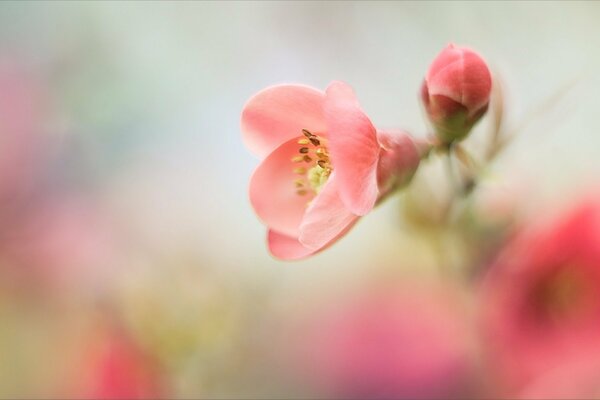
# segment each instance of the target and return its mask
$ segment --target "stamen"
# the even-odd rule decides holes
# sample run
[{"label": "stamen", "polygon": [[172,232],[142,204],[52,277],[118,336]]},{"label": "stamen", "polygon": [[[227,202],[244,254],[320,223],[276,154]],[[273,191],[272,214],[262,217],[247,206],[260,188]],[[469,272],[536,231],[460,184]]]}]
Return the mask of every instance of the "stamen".
[{"label": "stamen", "polygon": [[316,155],[321,159],[328,159],[328,155],[323,148],[318,148],[316,151]]},{"label": "stamen", "polygon": [[[303,196],[309,193],[317,195],[330,176],[333,170],[326,145],[326,139],[316,135],[306,129],[302,129],[303,137],[298,137],[297,142],[300,146],[298,149],[299,155],[292,157],[293,163],[306,162],[306,167],[298,167],[293,170],[295,174],[301,175],[300,179],[295,179],[294,182],[297,194]],[[306,206],[310,205],[309,201]]]}]

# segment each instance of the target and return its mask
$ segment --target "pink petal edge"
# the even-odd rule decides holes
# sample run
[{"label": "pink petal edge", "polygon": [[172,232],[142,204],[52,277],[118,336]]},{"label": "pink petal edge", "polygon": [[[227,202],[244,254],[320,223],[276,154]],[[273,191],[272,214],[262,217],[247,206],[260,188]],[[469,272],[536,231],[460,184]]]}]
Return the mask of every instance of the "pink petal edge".
[{"label": "pink petal edge", "polygon": [[377,139],[376,130],[367,116],[362,110],[351,87],[343,82],[332,82],[326,90],[325,113],[328,129],[328,145],[338,182],[338,189],[341,200],[352,213],[361,216],[367,214],[374,206],[378,195],[377,178],[377,166],[380,148]]},{"label": "pink petal edge", "polygon": [[274,257],[281,260],[290,261],[295,261],[307,258],[307,257],[318,253],[328,248],[349,232],[353,227],[359,218],[356,218],[352,223],[345,227],[346,228],[324,246],[316,250],[312,250],[307,248],[300,243],[297,238],[288,236],[269,229],[267,238],[269,250]]},{"label": "pink petal edge", "polygon": [[315,253],[317,251],[306,248],[299,242],[297,238],[286,235],[270,229],[268,231],[267,238],[269,250],[274,257],[283,260],[299,260],[307,257]]},{"label": "pink petal edge", "polygon": [[268,87],[259,92],[249,99],[243,108],[241,119],[241,127],[243,140],[250,151],[262,159],[283,143],[291,139],[302,135],[302,129],[308,129],[313,132],[323,133],[326,129],[323,107],[325,96],[323,92],[308,86],[292,84],[285,84]]},{"label": "pink petal edge", "polygon": [[306,209],[306,205],[312,198],[310,194],[303,196],[297,194],[294,182],[299,176],[293,172],[296,165],[292,163],[291,158],[298,155],[299,146],[294,138],[281,145],[265,158],[257,168],[250,179],[249,194],[251,205],[263,223],[278,232],[296,237],[299,235],[299,227]]},{"label": "pink petal edge", "polygon": [[354,223],[358,217],[346,208],[339,196],[336,178],[336,172],[333,172],[328,181],[306,211],[301,223],[299,240],[301,244],[310,249],[315,250],[322,248],[339,236],[346,228]]}]

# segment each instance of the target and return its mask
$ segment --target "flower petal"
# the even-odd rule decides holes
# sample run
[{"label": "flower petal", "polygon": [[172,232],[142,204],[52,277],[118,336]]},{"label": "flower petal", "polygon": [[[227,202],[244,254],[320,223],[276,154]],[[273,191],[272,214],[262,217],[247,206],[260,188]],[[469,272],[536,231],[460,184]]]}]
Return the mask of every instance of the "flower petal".
[{"label": "flower petal", "polygon": [[252,97],[243,108],[241,120],[241,128],[245,144],[253,153],[262,158],[267,155],[283,143],[302,134],[302,129],[307,129],[312,132],[324,133],[326,128],[323,112],[323,105],[325,97],[323,92],[308,86],[286,84],[269,87],[261,91]]},{"label": "flower petal", "polygon": [[315,250],[312,250],[302,245],[297,238],[282,234],[273,230],[269,230],[267,239],[268,241],[268,246],[271,253],[276,258],[284,260],[299,260],[315,253]]},{"label": "flower petal", "polygon": [[377,140],[376,131],[370,120],[362,110],[350,86],[341,82],[334,82],[326,89],[325,112],[328,128],[328,144],[333,165],[337,175],[339,195],[342,201],[351,212],[357,215],[364,215],[372,209],[378,196],[377,179],[377,165],[380,148]]},{"label": "flower petal", "polygon": [[480,55],[470,49],[449,44],[436,58],[430,67],[426,80],[430,96],[440,95],[445,96],[463,105],[469,109],[478,109],[488,102],[491,88],[491,76],[487,65]]},{"label": "flower petal", "polygon": [[300,226],[300,232],[299,241],[308,248],[315,250],[319,250],[332,243],[348,231],[353,224],[357,221],[358,217],[348,210],[341,200],[339,196],[336,178],[336,172],[334,172],[319,194],[313,201],[307,210]]},{"label": "flower petal", "polygon": [[[378,164],[378,187],[382,195],[389,190],[393,190],[403,184],[407,183],[414,174],[420,162],[420,157],[419,150],[413,138],[404,131],[395,129],[390,129],[386,130],[380,130],[376,133],[381,147],[381,151]],[[427,146],[425,143],[421,146]]]},{"label": "flower petal", "polygon": [[294,138],[280,146],[264,159],[255,171],[251,178],[249,191],[251,204],[261,220],[270,228],[287,235],[297,237],[299,233],[299,227],[307,204],[314,196],[311,191],[302,196],[298,194],[294,182],[300,176],[293,171],[301,165],[291,162],[291,158],[298,155],[299,146]]}]

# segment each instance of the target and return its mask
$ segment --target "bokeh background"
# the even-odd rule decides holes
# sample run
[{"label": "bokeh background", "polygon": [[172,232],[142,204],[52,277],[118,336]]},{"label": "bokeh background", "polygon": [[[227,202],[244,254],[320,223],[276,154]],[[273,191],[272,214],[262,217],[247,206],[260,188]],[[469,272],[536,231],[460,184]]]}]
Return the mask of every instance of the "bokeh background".
[{"label": "bokeh background", "polygon": [[[494,232],[477,245],[494,247],[512,225],[550,214],[597,184],[600,143],[598,109],[600,57],[600,4],[590,2],[1,2],[0,8],[0,397],[148,397],[213,398],[324,396],[332,381],[357,395],[399,380],[401,395],[434,397],[482,393],[491,385],[472,323],[476,302],[469,297],[472,290],[448,283],[469,257],[473,244],[458,241],[452,230],[431,228],[429,203],[448,190],[433,160],[416,178],[416,189],[393,198],[366,217],[346,237],[330,249],[306,261],[286,263],[270,258],[265,245],[265,230],[252,211],[247,196],[248,179],[258,162],[242,145],[239,124],[242,106],[256,91],[276,83],[299,82],[322,88],[335,79],[352,84],[363,107],[378,127],[402,127],[420,138],[428,133],[417,94],[429,62],[449,41],[479,50],[504,86],[506,125],[520,128],[514,141],[493,164],[473,196],[473,210]],[[394,328],[354,337],[353,326],[379,326],[391,314]],[[482,122],[468,141],[474,152],[484,140],[489,121]],[[418,182],[430,179],[426,195]],[[383,347],[367,351],[374,342]]]}]

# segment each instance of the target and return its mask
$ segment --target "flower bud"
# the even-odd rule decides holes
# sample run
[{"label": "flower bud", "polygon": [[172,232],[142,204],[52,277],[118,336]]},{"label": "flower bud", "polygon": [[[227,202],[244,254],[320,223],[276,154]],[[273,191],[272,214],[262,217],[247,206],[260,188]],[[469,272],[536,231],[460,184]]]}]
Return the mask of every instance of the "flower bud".
[{"label": "flower bud", "polygon": [[413,138],[408,134],[399,130],[380,130],[377,133],[381,149],[377,172],[378,186],[380,197],[384,197],[395,190],[407,184],[411,179],[418,167],[423,153],[427,150],[427,144],[419,141]]},{"label": "flower bud", "polygon": [[449,143],[453,141],[463,139],[486,111],[489,103],[491,88],[491,74],[484,60],[474,51],[450,44],[435,58],[428,71],[422,86],[421,95],[428,117],[433,124],[437,135],[443,141]]}]

